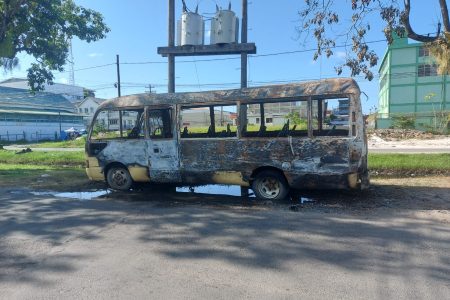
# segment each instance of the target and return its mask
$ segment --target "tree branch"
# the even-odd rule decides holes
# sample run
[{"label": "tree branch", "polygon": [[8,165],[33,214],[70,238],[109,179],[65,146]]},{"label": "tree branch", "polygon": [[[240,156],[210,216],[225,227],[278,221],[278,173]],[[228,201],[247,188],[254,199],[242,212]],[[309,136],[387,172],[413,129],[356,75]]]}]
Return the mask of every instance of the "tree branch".
[{"label": "tree branch", "polygon": [[440,5],[441,9],[441,14],[442,14],[444,26],[445,32],[450,32],[450,25],[449,14],[446,2],[446,0],[439,0]]},{"label": "tree branch", "polygon": [[[404,13],[402,17],[402,21],[405,27],[407,33],[407,37],[408,37],[414,40],[422,42],[431,42],[435,41],[439,38],[439,34],[438,34],[434,37],[427,36],[418,34],[412,29],[410,22],[410,0],[404,0],[405,9]],[[441,3],[446,1],[444,0],[440,0]],[[448,13],[447,11],[447,15],[448,17]]]}]

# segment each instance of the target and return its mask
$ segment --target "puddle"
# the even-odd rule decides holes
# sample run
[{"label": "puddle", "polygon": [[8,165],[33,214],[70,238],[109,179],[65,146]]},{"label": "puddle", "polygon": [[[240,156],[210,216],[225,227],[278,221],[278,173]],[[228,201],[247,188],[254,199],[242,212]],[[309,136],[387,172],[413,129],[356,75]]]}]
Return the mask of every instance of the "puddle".
[{"label": "puddle", "polygon": [[[218,195],[241,196],[241,193],[240,186],[226,185],[203,185],[205,186],[187,187],[178,187],[175,191],[182,193],[196,193],[207,194]],[[255,197],[250,190],[250,196],[248,197]]]},{"label": "puddle", "polygon": [[16,190],[8,192],[11,194],[17,194],[18,195],[23,194],[26,192],[24,191],[19,191],[21,190],[17,191]]},{"label": "puddle", "polygon": [[91,200],[95,198],[109,194],[112,191],[108,190],[98,190],[100,191],[96,191],[74,192],[62,192],[64,193],[58,192],[31,192],[31,194],[38,196],[53,196],[59,198],[64,198],[82,200]]},{"label": "puddle", "polygon": [[300,197],[300,202],[301,204],[312,203],[316,202],[316,200],[309,198],[304,197]]}]

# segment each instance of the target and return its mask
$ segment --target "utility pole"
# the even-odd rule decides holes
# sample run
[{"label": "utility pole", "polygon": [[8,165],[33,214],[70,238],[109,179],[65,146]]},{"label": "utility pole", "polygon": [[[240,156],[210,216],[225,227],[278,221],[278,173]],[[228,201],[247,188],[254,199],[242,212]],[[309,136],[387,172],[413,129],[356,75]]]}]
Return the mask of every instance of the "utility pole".
[{"label": "utility pole", "polygon": [[[247,42],[248,26],[248,4],[247,0],[243,0],[242,3],[242,17],[241,38],[241,43],[245,45],[248,41]],[[241,88],[247,88],[247,67],[248,53],[246,52],[242,52],[241,55]]]},{"label": "utility pole", "polygon": [[[121,97],[121,90],[120,71],[120,60],[119,55],[116,55],[117,76],[117,81],[118,97]],[[123,137],[123,132],[122,115],[122,111],[119,111],[119,123],[120,136]],[[108,121],[109,123],[109,120]]]},{"label": "utility pole", "polygon": [[58,112],[59,118],[59,134],[61,140],[62,125],[61,122],[62,124],[61,115],[61,111]]},{"label": "utility pole", "polygon": [[[242,0],[242,15],[241,38],[241,43],[247,43],[248,31],[248,0]],[[241,52],[241,88],[248,88],[248,76],[247,72],[248,60],[248,52]],[[241,186],[240,191],[242,197],[249,197],[249,188]],[[240,115],[245,116],[247,115],[247,106],[240,106]],[[245,123],[248,121],[241,118],[240,123]],[[242,124],[245,126],[247,124]]]},{"label": "utility pole", "polygon": [[121,97],[121,87],[120,70],[120,60],[119,55],[116,55],[116,59],[117,73],[117,85],[118,93],[118,97]]},{"label": "utility pole", "polygon": [[256,44],[247,42],[248,22],[248,0],[242,0],[242,18],[241,43],[234,43],[218,45],[193,45],[175,46],[175,0],[168,0],[168,47],[158,47],[158,54],[168,58],[168,93],[175,93],[175,56],[190,56],[213,55],[241,55],[241,88],[247,88],[247,60],[249,54],[256,54]]},{"label": "utility pole", "polygon": [[[239,43],[201,45],[193,45],[175,46],[175,0],[168,0],[168,47],[158,47],[158,54],[168,58],[168,93],[175,93],[175,56],[190,56],[213,55],[241,55],[241,88],[247,88],[247,76],[248,54],[256,54],[256,44],[247,42],[248,22],[248,0],[242,0],[242,17],[241,42]],[[239,107],[241,116],[245,116],[247,108],[245,104]],[[243,196],[248,195],[248,188],[243,188],[241,192]],[[215,118],[213,109],[210,106],[210,116],[211,120]],[[244,127],[246,123],[245,118],[241,117],[239,121]],[[223,124],[223,114],[221,111],[221,124]],[[214,127],[215,123],[211,121],[211,126]],[[238,136],[241,134],[238,132]]]},{"label": "utility pole", "polygon": [[[175,45],[175,0],[169,0],[168,3],[169,7],[168,26],[168,46],[170,47],[174,47]],[[168,92],[170,93],[174,93],[175,91],[175,56],[172,54],[168,54]]]},{"label": "utility pole", "polygon": [[150,84],[148,86],[149,90],[149,94],[150,94],[154,93],[153,88],[155,87]]}]

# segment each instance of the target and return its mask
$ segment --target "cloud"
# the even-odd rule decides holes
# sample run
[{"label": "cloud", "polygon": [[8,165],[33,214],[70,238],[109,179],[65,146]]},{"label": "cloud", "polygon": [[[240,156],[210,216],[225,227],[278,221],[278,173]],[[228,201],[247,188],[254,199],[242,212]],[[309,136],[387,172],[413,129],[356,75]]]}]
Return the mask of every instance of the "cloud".
[{"label": "cloud", "polygon": [[69,80],[66,78],[61,78],[57,80],[60,82],[58,83],[67,84],[68,84]]},{"label": "cloud", "polygon": [[104,55],[101,53],[91,53],[87,55],[91,58],[101,57]]}]

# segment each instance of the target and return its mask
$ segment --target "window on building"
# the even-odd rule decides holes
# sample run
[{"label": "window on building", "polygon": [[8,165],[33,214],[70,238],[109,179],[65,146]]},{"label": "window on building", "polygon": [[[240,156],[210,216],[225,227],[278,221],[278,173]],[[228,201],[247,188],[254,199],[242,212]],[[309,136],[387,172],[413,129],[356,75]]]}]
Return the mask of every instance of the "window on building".
[{"label": "window on building", "polygon": [[254,123],[259,124],[260,122],[260,118],[256,118],[256,122]]},{"label": "window on building", "polygon": [[273,123],[273,118],[266,118],[266,123]]},{"label": "window on building", "polygon": [[109,125],[117,125],[118,123],[118,119],[109,119]]},{"label": "window on building", "polygon": [[433,76],[437,76],[437,65],[435,64],[422,64],[418,66],[418,77],[424,77]]},{"label": "window on building", "polygon": [[90,107],[90,113],[94,113],[94,108],[92,107]]},{"label": "window on building", "polygon": [[84,109],[85,114],[88,114],[89,113],[89,109],[87,108]]},{"label": "window on building", "polygon": [[430,53],[429,48],[424,47],[420,47],[419,50],[419,57],[426,57],[430,56]]},{"label": "window on building", "polygon": [[83,112],[82,108],[79,108],[79,113],[82,113]]}]

